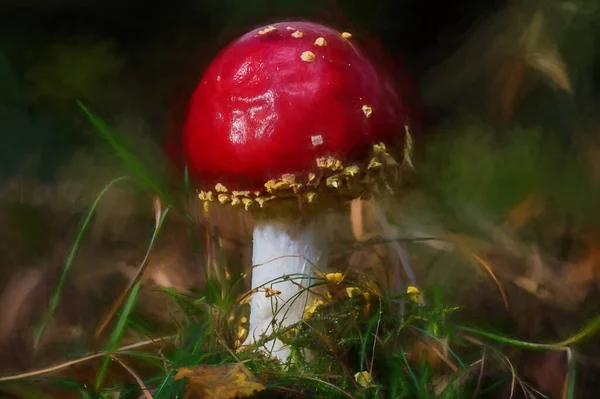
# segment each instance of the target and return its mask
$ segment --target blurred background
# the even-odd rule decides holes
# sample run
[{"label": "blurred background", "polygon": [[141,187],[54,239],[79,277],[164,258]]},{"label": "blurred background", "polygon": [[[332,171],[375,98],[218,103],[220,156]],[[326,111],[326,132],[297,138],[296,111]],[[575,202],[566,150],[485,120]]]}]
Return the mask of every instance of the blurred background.
[{"label": "blurred background", "polygon": [[[106,182],[126,172],[124,167],[90,125],[76,101],[81,100],[131,142],[156,175],[169,179],[169,168],[160,151],[165,137],[181,124],[186,101],[213,56],[230,40],[254,27],[281,19],[312,19],[355,33],[397,71],[398,82],[411,82],[416,95],[408,94],[422,119],[415,130],[418,188],[404,199],[402,207],[387,204],[388,218],[397,220],[399,234],[453,236],[454,249],[467,245],[487,254],[498,277],[516,290],[509,296],[524,309],[512,309],[518,330],[532,339],[564,336],[598,310],[598,257],[600,157],[599,92],[599,6],[595,0],[495,0],[485,1],[369,0],[182,0],[177,2],[128,0],[0,0],[0,354],[0,370],[21,370],[46,363],[64,348],[64,343],[49,345],[47,357],[32,352],[28,327],[43,314],[82,216]],[[68,341],[76,336],[79,350],[95,345],[88,333],[135,272],[146,245],[154,220],[150,195],[123,186],[110,192],[94,219],[89,238],[75,266],[66,294],[81,300],[61,305],[49,340]],[[182,222],[176,219],[168,225],[147,276],[153,285],[186,290],[204,282],[189,264],[197,261],[182,236]],[[468,270],[448,266],[433,268],[427,256],[414,254],[420,280],[446,284],[456,302],[479,296],[482,305],[472,315],[503,311],[497,292],[488,305],[490,280],[484,273],[470,286],[460,284],[459,278],[473,278]],[[247,257],[248,223],[223,216],[224,235],[239,236],[223,243],[243,261]],[[148,291],[147,314],[156,319],[166,315]]]}]

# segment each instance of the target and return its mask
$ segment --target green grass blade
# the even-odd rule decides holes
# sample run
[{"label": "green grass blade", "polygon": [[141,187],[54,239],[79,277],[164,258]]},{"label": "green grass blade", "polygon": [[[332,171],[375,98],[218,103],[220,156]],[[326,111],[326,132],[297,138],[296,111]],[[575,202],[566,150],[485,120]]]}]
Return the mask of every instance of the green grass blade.
[{"label": "green grass blade", "polygon": [[63,289],[66,279],[74,261],[76,255],[81,244],[84,234],[88,227],[92,217],[103,196],[116,183],[126,179],[126,177],[120,177],[111,181],[103,188],[94,201],[84,220],[69,254],[64,268],[54,292],[51,297],[48,310],[45,314],[41,324],[36,331],[34,335],[34,348],[37,348],[45,332],[47,327],[53,316],[61,297]]},{"label": "green grass blade", "polygon": [[90,111],[82,102],[78,101],[78,104],[83,111],[98,134],[110,144],[118,156],[125,164],[130,171],[133,177],[139,180],[146,186],[164,199],[166,194],[161,185],[153,176],[148,169],[147,165],[145,165],[139,157],[135,155],[133,151],[128,148],[121,135],[116,132],[103,120]]},{"label": "green grass blade", "polygon": [[413,383],[419,398],[424,398],[425,396],[423,392],[423,388],[421,382],[420,384],[419,379],[415,373],[414,373],[412,368],[407,358],[403,348],[400,348],[400,355],[404,364],[405,367]]},{"label": "green grass blade", "polygon": [[[118,347],[120,339],[122,336],[126,326],[129,315],[130,315],[141,286],[141,282],[139,280],[134,286],[128,297],[121,314],[109,340],[106,350],[108,354],[104,358],[97,376],[95,385],[96,389],[100,388],[104,380],[110,359],[110,353],[114,352]],[[169,212],[169,208],[166,208],[162,214],[155,228],[147,249],[147,254],[151,251],[161,230],[165,220]]]},{"label": "green grass blade", "polygon": [[[360,366],[363,370],[367,370],[366,357],[367,345],[370,340],[370,336],[372,332],[375,328],[380,317],[379,311],[369,320],[365,334],[363,342],[361,343],[360,358],[360,363],[359,361]],[[373,339],[375,340],[378,338],[374,337]]]},{"label": "green grass blade", "polygon": [[572,336],[563,341],[553,344],[556,346],[568,346],[576,343],[582,340],[587,337],[597,333],[600,329],[600,316],[597,316],[591,320],[587,325],[578,332]]},{"label": "green grass blade", "polygon": [[125,329],[127,323],[127,319],[133,307],[141,286],[141,282],[137,282],[134,286],[126,302],[122,313],[118,320],[117,324],[111,335],[107,349],[108,353],[103,359],[99,372],[98,372],[95,384],[96,389],[100,388],[106,375],[110,358],[110,353],[117,349],[119,341]]},{"label": "green grass blade", "polygon": [[494,341],[526,349],[543,350],[554,350],[572,345],[582,340],[587,337],[600,331],[600,316],[598,316],[593,319],[583,328],[578,332],[570,337],[560,342],[547,344],[533,343],[510,338],[497,334],[474,328],[463,326],[459,327],[460,330],[479,335]]},{"label": "green grass blade", "polygon": [[172,385],[174,381],[172,379],[176,371],[172,370],[171,370],[162,381],[160,385],[156,388],[153,395],[155,399],[160,399],[164,397],[171,397],[169,396],[165,396],[165,392],[169,390],[169,385]]},{"label": "green grass blade", "polygon": [[569,356],[568,363],[567,373],[566,378],[566,388],[562,399],[575,399],[575,391],[577,376],[577,355],[575,351],[571,351],[567,355]]}]

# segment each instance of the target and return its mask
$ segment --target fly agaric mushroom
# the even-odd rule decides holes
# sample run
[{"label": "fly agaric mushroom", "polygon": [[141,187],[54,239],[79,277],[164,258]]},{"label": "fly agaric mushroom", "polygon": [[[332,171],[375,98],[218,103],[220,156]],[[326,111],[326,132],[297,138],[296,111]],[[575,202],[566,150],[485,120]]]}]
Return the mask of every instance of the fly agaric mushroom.
[{"label": "fly agaric mushroom", "polygon": [[[299,322],[303,317],[304,309],[312,304],[314,293],[307,291],[316,269],[322,271],[327,268],[328,240],[324,232],[323,212],[331,206],[368,194],[383,183],[387,188],[400,176],[401,166],[388,151],[404,141],[407,124],[405,109],[392,81],[380,71],[355,42],[351,34],[310,22],[285,22],[255,29],[238,38],[221,52],[208,67],[189,104],[187,119],[183,127],[183,153],[189,169],[200,189],[199,198],[207,207],[211,202],[242,207],[254,214],[252,289],[247,345],[263,336],[270,336],[278,328]],[[291,350],[278,338],[269,341],[268,351],[281,360],[288,359]]]}]

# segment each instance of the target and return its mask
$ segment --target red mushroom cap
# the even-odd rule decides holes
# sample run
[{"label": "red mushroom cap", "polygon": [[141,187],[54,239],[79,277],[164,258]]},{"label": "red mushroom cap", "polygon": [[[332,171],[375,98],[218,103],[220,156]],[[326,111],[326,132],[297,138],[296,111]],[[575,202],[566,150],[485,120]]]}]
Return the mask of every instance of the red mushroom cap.
[{"label": "red mushroom cap", "polygon": [[214,59],[194,93],[189,106],[187,120],[183,128],[183,152],[190,171],[199,181],[211,185],[221,183],[235,190],[253,190],[262,188],[266,181],[287,174],[305,174],[316,167],[315,159],[330,156],[345,162],[363,159],[374,143],[387,141],[404,132],[404,109],[393,82],[383,74],[357,46],[350,35],[319,24],[307,22],[284,22],[253,30],[233,42]]}]

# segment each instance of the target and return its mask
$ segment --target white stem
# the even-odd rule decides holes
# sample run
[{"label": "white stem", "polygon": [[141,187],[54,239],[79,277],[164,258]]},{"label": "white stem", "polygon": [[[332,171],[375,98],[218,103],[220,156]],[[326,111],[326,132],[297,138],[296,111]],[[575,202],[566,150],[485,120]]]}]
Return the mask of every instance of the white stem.
[{"label": "white stem", "polygon": [[[308,277],[314,277],[314,267],[323,272],[326,267],[328,254],[328,241],[323,231],[323,225],[317,221],[304,225],[292,220],[285,221],[278,220],[274,221],[257,221],[253,233],[253,257],[252,288],[260,287],[258,292],[252,295],[250,306],[249,330],[246,345],[259,340],[262,334],[269,335],[281,328],[298,322],[302,319],[306,306],[311,306],[316,298],[305,289],[315,282]],[[266,343],[265,347],[273,356],[285,362],[289,358],[291,350],[278,339]],[[264,290],[265,286],[282,293],[267,298]],[[281,280],[282,276],[289,276],[292,281]],[[272,325],[275,318],[275,326]]]}]

